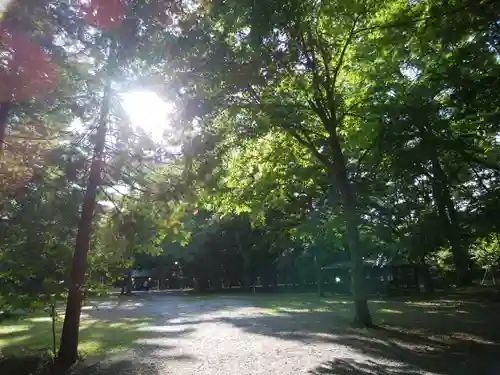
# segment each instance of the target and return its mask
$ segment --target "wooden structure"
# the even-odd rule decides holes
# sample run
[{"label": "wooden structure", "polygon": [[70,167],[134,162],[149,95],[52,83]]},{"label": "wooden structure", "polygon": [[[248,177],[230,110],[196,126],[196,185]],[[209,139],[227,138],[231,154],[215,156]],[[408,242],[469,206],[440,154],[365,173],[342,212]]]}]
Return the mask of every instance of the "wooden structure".
[{"label": "wooden structure", "polygon": [[[415,293],[420,291],[420,286],[422,273],[419,265],[411,264],[404,260],[378,258],[376,259],[364,259],[365,274],[366,282],[366,290],[368,294],[391,294],[391,295]],[[352,263],[349,261],[341,261],[321,268],[320,294],[327,292],[345,294],[351,294],[351,281]]]}]

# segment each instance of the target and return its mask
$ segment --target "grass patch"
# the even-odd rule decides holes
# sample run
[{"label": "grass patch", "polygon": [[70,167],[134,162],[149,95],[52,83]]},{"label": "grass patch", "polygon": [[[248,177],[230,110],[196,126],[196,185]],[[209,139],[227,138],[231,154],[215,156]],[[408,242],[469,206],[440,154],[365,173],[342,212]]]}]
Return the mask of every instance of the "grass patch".
[{"label": "grass patch", "polygon": [[381,308],[376,310],[377,313],[388,314],[403,314],[403,312],[402,311],[389,308]]},{"label": "grass patch", "polygon": [[[142,329],[150,324],[153,319],[148,317],[134,318],[119,318],[112,321],[94,319],[88,316],[80,322],[80,341],[79,350],[83,356],[93,356],[102,357],[106,354],[131,348],[137,345],[142,340],[156,335],[152,332]],[[32,352],[50,351],[52,347],[52,327],[51,318],[40,313],[20,319],[4,322],[0,326],[0,357],[18,356],[24,354],[28,356]],[[62,317],[59,317],[56,327],[56,337],[59,341],[62,328]]]}]

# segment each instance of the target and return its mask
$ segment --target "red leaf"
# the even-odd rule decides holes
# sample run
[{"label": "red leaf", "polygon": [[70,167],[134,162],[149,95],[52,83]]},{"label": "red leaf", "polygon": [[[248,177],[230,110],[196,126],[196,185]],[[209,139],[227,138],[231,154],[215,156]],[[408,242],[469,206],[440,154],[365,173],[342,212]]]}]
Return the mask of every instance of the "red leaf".
[{"label": "red leaf", "polygon": [[52,62],[44,53],[39,46],[25,37],[11,33],[7,28],[0,26],[0,50],[5,58],[4,63],[0,65],[0,102],[15,100],[20,101],[26,100],[38,94],[46,93],[54,89],[57,79],[57,73],[55,65]]},{"label": "red leaf", "polygon": [[111,31],[120,26],[126,15],[126,9],[122,0],[74,0],[75,6],[79,7],[86,21],[96,27],[106,31]]}]

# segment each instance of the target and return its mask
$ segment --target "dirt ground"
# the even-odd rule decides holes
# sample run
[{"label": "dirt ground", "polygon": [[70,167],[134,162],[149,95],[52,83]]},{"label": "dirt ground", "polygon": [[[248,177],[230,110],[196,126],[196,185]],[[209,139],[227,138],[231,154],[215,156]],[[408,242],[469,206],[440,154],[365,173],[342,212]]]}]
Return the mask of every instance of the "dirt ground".
[{"label": "dirt ground", "polygon": [[75,374],[101,375],[122,374],[140,375],[235,374],[332,374],[469,375],[473,374],[490,375],[500,374],[500,303],[489,297],[454,294],[439,296],[431,300],[374,300],[369,303],[378,327],[374,329],[353,329],[349,327],[351,305],[348,299],[330,298],[321,299],[310,295],[284,295],[197,298],[159,295],[149,295],[124,302],[117,307],[111,306],[85,311],[89,319],[107,320],[121,324],[120,331],[130,336],[130,345],[109,355],[105,361],[87,361],[75,368]]}]

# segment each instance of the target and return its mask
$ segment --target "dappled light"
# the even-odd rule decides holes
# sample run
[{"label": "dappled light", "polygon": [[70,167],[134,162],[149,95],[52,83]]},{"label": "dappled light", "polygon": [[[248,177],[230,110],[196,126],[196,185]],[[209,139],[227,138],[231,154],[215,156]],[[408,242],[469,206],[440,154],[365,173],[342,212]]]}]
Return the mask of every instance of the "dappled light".
[{"label": "dappled light", "polygon": [[210,374],[493,375],[500,375],[500,287],[500,30],[498,1],[340,0],[246,0],[0,0],[0,373],[19,375],[174,375]]},{"label": "dappled light", "polygon": [[371,360],[365,361],[348,360],[342,359],[336,359],[338,360],[329,361],[319,366],[309,373],[316,375],[323,375],[327,374],[344,375],[382,374],[385,375],[419,375],[423,373],[417,370],[413,370],[408,366],[403,365],[399,366],[381,364]]},{"label": "dappled light", "polygon": [[14,333],[19,332],[26,331],[30,329],[30,326],[25,324],[21,324],[17,325],[12,325],[4,326],[0,327],[0,335],[5,335]]},{"label": "dappled light", "polygon": [[396,314],[402,314],[404,313],[400,310],[398,310],[387,308],[380,308],[375,311],[378,313]]},{"label": "dappled light", "polygon": [[[461,299],[437,298],[431,303],[425,300],[377,299],[373,306],[374,318],[378,328],[369,330],[351,328],[349,323],[353,305],[342,297],[319,298],[310,294],[274,295],[197,298],[154,295],[126,299],[120,302],[101,302],[103,306],[114,304],[112,309],[98,307],[85,309],[86,317],[82,321],[80,350],[93,356],[105,356],[119,361],[120,355],[140,350],[141,356],[133,363],[146,363],[149,358],[160,358],[166,366],[178,366],[174,363],[202,363],[208,354],[228,350],[223,341],[244,337],[258,345],[265,344],[268,349],[300,351],[318,347],[324,354],[311,356],[307,369],[312,374],[419,374],[466,375],[477,369],[490,370],[499,346],[500,331],[482,325],[483,319],[493,319],[499,313],[498,306],[486,302],[473,304]],[[33,349],[50,347],[50,319],[39,316],[25,319],[0,327],[0,348],[3,353],[12,353],[27,345]],[[328,352],[342,350],[342,360],[328,360]],[[465,354],[473,355],[466,364],[460,361]],[[452,306],[462,306],[459,314]],[[248,352],[244,351],[237,355],[246,356]]]},{"label": "dappled light", "polygon": [[[112,352],[126,351],[139,346],[145,345],[158,346],[154,339],[164,340],[165,334],[158,336],[158,332],[167,332],[160,330],[153,330],[148,328],[154,318],[118,318],[117,322],[112,315],[107,316],[108,319],[113,319],[113,321],[103,319],[103,316],[98,313],[99,319],[90,318],[82,321],[80,329],[81,336],[80,347],[82,354],[93,356],[103,356]],[[52,323],[50,318],[37,317],[26,319],[34,324],[28,325],[11,325],[0,330],[0,350],[3,355],[15,354],[24,347],[28,347],[32,350],[41,350],[49,348],[51,344],[50,328]],[[173,329],[168,331],[171,337],[176,337],[186,333],[186,330]],[[57,328],[59,332],[61,327],[59,322]]]}]

